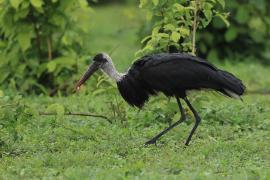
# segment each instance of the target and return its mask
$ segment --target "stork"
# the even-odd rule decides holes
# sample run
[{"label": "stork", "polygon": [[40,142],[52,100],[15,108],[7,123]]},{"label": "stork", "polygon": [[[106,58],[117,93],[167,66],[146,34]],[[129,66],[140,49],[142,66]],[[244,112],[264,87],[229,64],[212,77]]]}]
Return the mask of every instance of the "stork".
[{"label": "stork", "polygon": [[157,95],[158,92],[162,92],[168,97],[175,97],[180,111],[181,116],[179,120],[161,132],[145,143],[146,145],[155,144],[158,139],[173,128],[185,121],[186,117],[180,98],[184,101],[192,112],[195,118],[195,123],[184,145],[189,145],[191,139],[201,121],[200,116],[187,98],[187,91],[192,90],[210,89],[221,93],[228,97],[237,98],[241,98],[245,90],[245,87],[240,79],[236,78],[233,74],[219,69],[205,60],[198,57],[187,54],[179,53],[164,53],[149,55],[143,57],[133,63],[133,64],[126,73],[119,73],[116,69],[110,57],[105,53],[98,53],[93,59],[93,61],[85,73],[76,85],[76,90],[80,89],[80,86],[85,83],[88,78],[95,72],[100,69],[116,82],[121,95],[128,104],[140,108],[146,103],[151,95]]}]

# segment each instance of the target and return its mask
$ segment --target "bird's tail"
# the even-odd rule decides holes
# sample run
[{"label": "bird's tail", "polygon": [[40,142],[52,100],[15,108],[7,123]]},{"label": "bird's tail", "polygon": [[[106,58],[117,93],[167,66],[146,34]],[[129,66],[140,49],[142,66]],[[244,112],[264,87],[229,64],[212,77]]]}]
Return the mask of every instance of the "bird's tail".
[{"label": "bird's tail", "polygon": [[224,94],[230,97],[235,98],[240,98],[241,94],[242,96],[245,90],[245,86],[240,79],[239,79],[232,74],[228,72],[220,70],[218,72],[219,82],[223,83],[222,84],[222,89],[220,91]]}]

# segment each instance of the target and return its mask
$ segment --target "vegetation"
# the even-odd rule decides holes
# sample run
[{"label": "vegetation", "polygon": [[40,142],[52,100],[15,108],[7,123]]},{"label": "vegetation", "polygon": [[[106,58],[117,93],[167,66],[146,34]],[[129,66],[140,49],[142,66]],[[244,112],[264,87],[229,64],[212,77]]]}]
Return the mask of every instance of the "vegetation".
[{"label": "vegetation", "polygon": [[[171,100],[170,104],[166,98],[153,98],[143,111],[139,111],[124,104],[121,108],[126,117],[121,120],[120,116],[114,116],[110,102],[114,103],[114,99],[106,94],[95,96],[91,94],[87,95],[75,95],[68,98],[51,98],[45,97],[20,99],[22,104],[30,104],[37,109],[44,111],[53,103],[64,105],[67,111],[93,112],[107,115],[113,120],[113,124],[98,118],[71,117],[67,116],[61,118],[54,116],[41,116],[35,115],[31,117],[25,113],[27,108],[23,111],[19,109],[7,108],[3,111],[10,116],[3,117],[2,107],[0,120],[1,124],[1,152],[0,179],[55,178],[59,179],[66,178],[82,179],[93,178],[103,179],[116,178],[149,178],[154,179],[158,178],[217,179],[227,178],[242,179],[269,179],[270,174],[269,123],[270,99],[260,95],[248,95],[244,97],[244,104],[240,101],[232,101],[220,96],[203,93],[192,97],[192,101],[199,110],[203,120],[189,148],[184,148],[184,141],[193,124],[193,116],[188,112],[188,121],[175,129],[160,140],[157,146],[143,147],[144,142],[163,129],[168,126],[168,121],[178,119],[177,103]],[[8,134],[11,128],[17,132]],[[19,100],[8,100],[9,104]],[[2,124],[4,119],[10,124]],[[9,98],[5,96],[1,98],[1,108],[3,98]]]},{"label": "vegetation", "polygon": [[[17,91],[1,82],[0,91],[0,179],[126,179],[270,179],[270,148],[269,144],[270,130],[270,99],[269,95],[270,89],[269,67],[256,63],[257,59],[249,56],[249,63],[238,62],[237,58],[234,62],[214,62],[217,66],[233,73],[242,79],[247,87],[247,94],[243,97],[243,101],[233,100],[211,92],[189,92],[190,99],[202,117],[202,123],[195,135],[189,147],[184,147],[184,141],[194,122],[191,112],[185,107],[188,119],[185,123],[174,129],[160,140],[156,145],[145,147],[144,143],[180,117],[175,99],[168,99],[162,95],[151,98],[142,111],[128,106],[120,97],[113,82],[100,75],[95,75],[79,93],[66,94],[56,93],[54,97],[50,97],[45,94],[38,95],[25,93],[24,89]],[[132,6],[111,5],[95,7],[95,13],[91,14],[91,26],[87,36],[83,36],[84,46],[79,52],[78,72],[73,72],[68,80],[69,88],[73,88],[72,79],[78,78],[86,67],[85,60],[88,53],[87,49],[96,52],[104,51],[110,53],[117,67],[121,71],[127,70],[134,58],[134,54],[140,47],[138,40],[137,32],[144,20],[144,11]],[[65,116],[68,112],[87,113],[106,116],[112,123],[105,119],[97,117]],[[45,42],[44,51],[44,60],[48,60]],[[35,43],[32,38],[31,45],[25,52],[30,51]],[[52,116],[40,115],[46,113],[56,113]],[[77,51],[75,47],[67,46],[72,50]],[[9,43],[8,38],[1,42]],[[25,57],[19,54],[13,54],[19,57]],[[62,73],[58,78],[63,78]],[[6,62],[1,59],[0,63]],[[64,84],[59,82],[60,87]]]},{"label": "vegetation", "polygon": [[[259,61],[263,63],[270,63],[269,59],[270,55],[268,51],[270,35],[270,14],[267,10],[270,6],[269,1],[265,0],[256,1],[250,0],[240,1],[242,0],[231,0],[226,5],[226,11],[230,12],[229,20],[230,24],[230,28],[225,27],[222,22],[219,21],[219,19],[215,19],[206,29],[202,31],[197,40],[198,44],[198,48],[200,51],[200,55],[203,56],[209,55],[209,58],[215,59],[228,58],[232,60],[238,59],[242,59],[244,60],[251,56],[256,58]],[[220,48],[214,48],[218,46]],[[231,51],[232,48],[235,51]]]},{"label": "vegetation", "polygon": [[226,19],[228,14],[218,11],[217,5],[222,6],[224,9],[225,5],[224,0],[210,0],[200,1],[196,0],[188,1],[184,0],[180,1],[174,0],[170,1],[164,0],[141,0],[140,7],[143,7],[149,9],[148,13],[148,17],[155,22],[153,26],[152,34],[150,36],[146,36],[141,42],[146,44],[144,48],[138,52],[138,55],[160,52],[190,52],[195,55],[196,49],[196,35],[197,29],[201,29],[207,27],[212,20],[214,16],[221,18],[228,26],[229,24]]},{"label": "vegetation", "polygon": [[0,41],[0,73],[3,74],[0,79],[0,83],[3,84],[10,89],[17,90],[19,89],[24,92],[33,92],[49,94],[55,94],[59,89],[66,90],[69,85],[65,83],[68,79],[72,81],[72,77],[77,70],[78,61],[84,53],[82,48],[85,44],[83,35],[89,31],[91,20],[91,9],[89,8],[86,0],[69,0],[65,1],[55,0],[50,1],[40,0],[33,0],[29,1],[17,0],[12,1],[4,0],[0,2],[0,34],[2,35]]},{"label": "vegetation", "polygon": [[[268,51],[270,36],[270,15],[268,9],[270,8],[270,4],[268,0],[252,1],[254,0],[234,0],[226,1],[211,0],[207,1],[200,1],[201,5],[197,13],[203,27],[206,27],[197,31],[196,42],[198,53],[199,56],[214,60],[229,59],[234,61],[239,60],[249,60],[252,55],[258,62],[269,63],[270,56]],[[143,6],[145,6],[144,2],[148,2],[147,8],[150,10],[150,14],[154,11],[154,18],[144,24],[140,32],[140,37],[153,37],[154,41],[149,41],[145,47],[145,51],[151,50],[154,47],[159,46],[162,51],[168,51],[167,44],[171,44],[175,46],[171,51],[191,51],[192,47],[192,32],[194,16],[195,1],[182,1],[186,2],[186,6],[175,5],[175,1],[170,1],[170,3],[162,3],[163,1],[152,1],[142,0]],[[171,23],[177,27],[184,27],[186,30],[180,33],[172,39],[171,25],[167,25]],[[184,19],[187,24],[179,26],[179,17],[186,13],[189,17]],[[161,39],[157,33],[161,26],[165,29],[158,32],[163,34]],[[160,13],[164,8],[164,16]],[[176,41],[178,38],[182,39],[180,42]],[[159,45],[159,38],[162,41]],[[183,13],[178,13],[179,9]],[[153,27],[157,28],[152,31]],[[230,25],[228,29],[228,21]],[[180,38],[179,35],[184,36]],[[153,2],[159,2],[156,4]]]}]

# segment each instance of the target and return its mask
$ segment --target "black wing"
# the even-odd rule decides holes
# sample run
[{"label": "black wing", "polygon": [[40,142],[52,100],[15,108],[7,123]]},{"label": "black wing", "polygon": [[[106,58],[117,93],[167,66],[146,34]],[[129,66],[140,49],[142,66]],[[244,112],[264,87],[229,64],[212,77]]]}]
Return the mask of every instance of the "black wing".
[{"label": "black wing", "polygon": [[[146,56],[139,60],[135,62],[131,69],[130,68],[130,73],[135,73],[138,80],[139,78],[144,86],[151,90],[156,91],[160,91],[169,96],[177,95],[181,97],[185,96],[186,90],[208,88],[216,90],[228,95],[223,89],[228,89],[233,92],[235,83],[231,83],[231,79],[229,78],[227,73],[223,71],[222,72],[212,64],[200,58],[186,54],[174,53],[172,54],[158,54],[154,55]],[[236,78],[238,85],[240,80],[229,74],[234,82]],[[239,87],[241,90],[238,91],[242,91],[243,87]],[[223,77],[226,73],[226,78]]]},{"label": "black wing", "polygon": [[161,65],[161,64],[165,63],[169,63],[172,61],[177,61],[181,60],[190,61],[195,64],[202,64],[214,70],[219,70],[214,65],[207,61],[203,59],[196,56],[193,56],[189,54],[181,53],[160,53],[162,54],[147,55],[136,61],[134,63],[131,69],[134,68],[150,68]]}]

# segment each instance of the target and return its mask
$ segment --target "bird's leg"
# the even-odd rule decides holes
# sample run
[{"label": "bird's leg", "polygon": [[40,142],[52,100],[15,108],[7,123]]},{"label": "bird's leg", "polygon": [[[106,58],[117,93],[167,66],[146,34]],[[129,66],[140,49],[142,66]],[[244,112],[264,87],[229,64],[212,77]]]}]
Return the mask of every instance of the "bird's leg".
[{"label": "bird's leg", "polygon": [[187,98],[186,96],[184,99],[186,103],[192,112],[195,118],[195,124],[190,133],[186,141],[185,145],[188,146],[191,139],[198,126],[201,121],[201,119],[196,111],[191,104]]},{"label": "bird's leg", "polygon": [[173,128],[178,125],[184,121],[185,121],[186,118],[183,107],[182,106],[179,98],[177,97],[176,97],[179,108],[181,115],[181,116],[180,120],[176,122],[161,132],[150,140],[145,143],[145,145],[154,144],[156,144],[156,142],[161,136],[165,134]]}]

